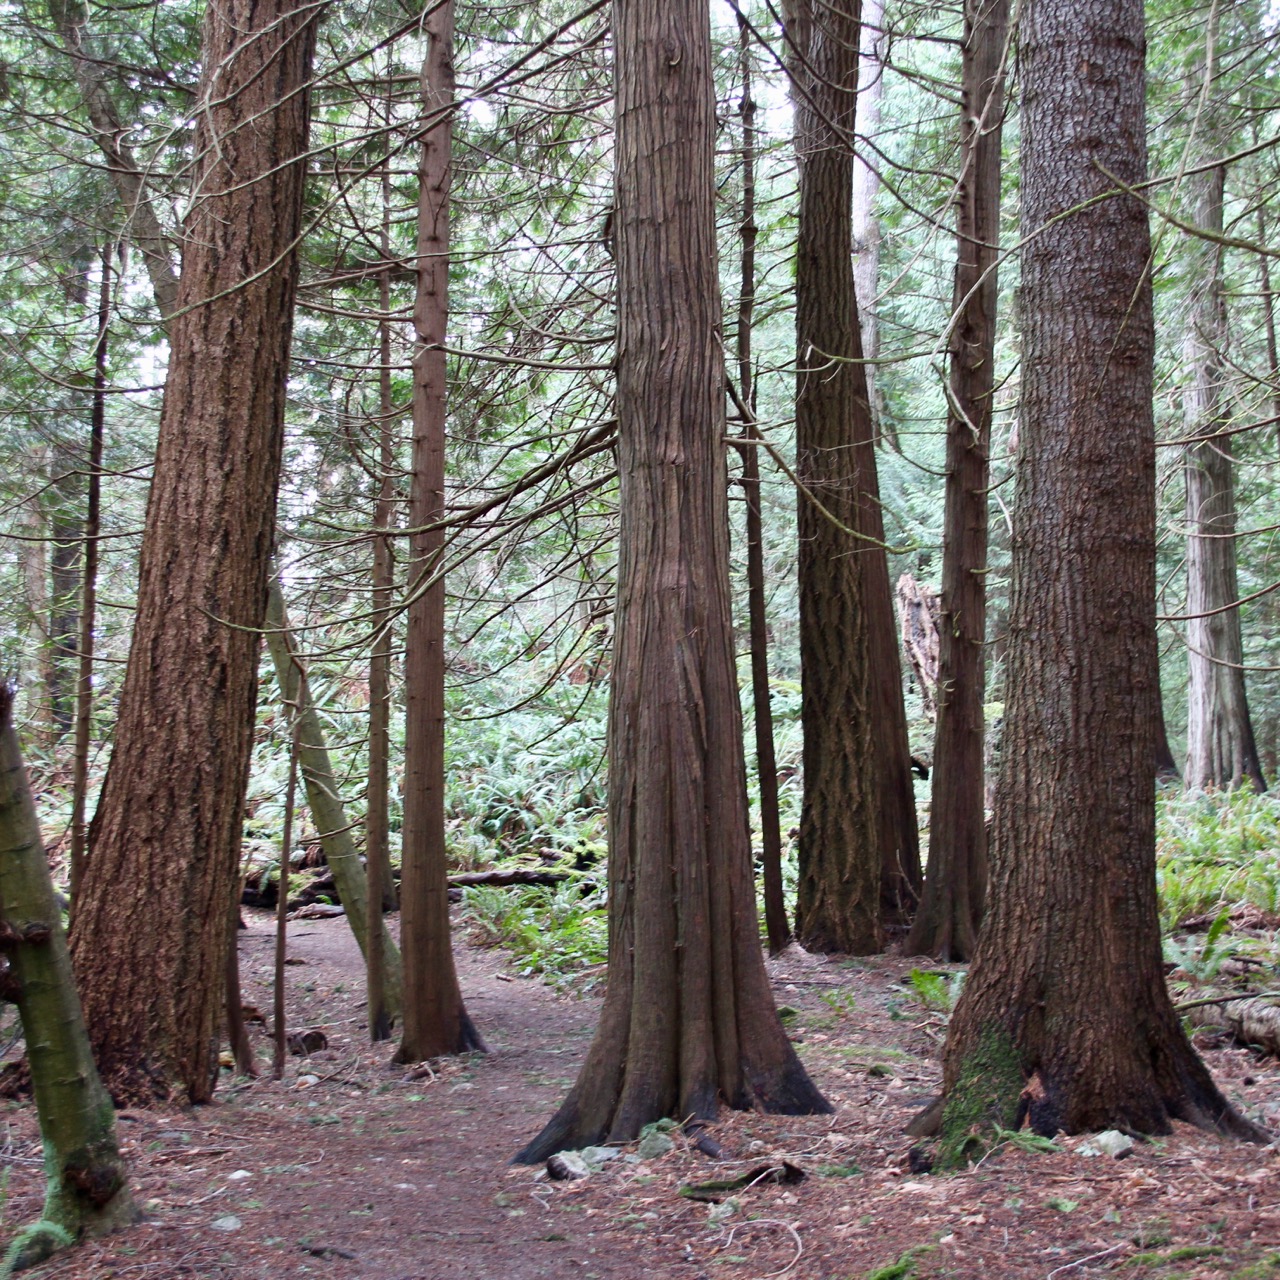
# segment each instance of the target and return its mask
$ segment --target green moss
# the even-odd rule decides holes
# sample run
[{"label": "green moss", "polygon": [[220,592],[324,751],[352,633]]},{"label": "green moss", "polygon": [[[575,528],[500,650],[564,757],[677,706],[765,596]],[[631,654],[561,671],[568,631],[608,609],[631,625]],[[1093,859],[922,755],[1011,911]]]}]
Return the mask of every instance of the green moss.
[{"label": "green moss", "polygon": [[910,1280],[915,1274],[915,1259],[926,1250],[926,1246],[915,1246],[904,1253],[895,1261],[874,1269],[866,1274],[863,1280]]},{"label": "green moss", "polygon": [[74,1243],[72,1235],[62,1226],[46,1219],[41,1219],[19,1232],[8,1248],[0,1265],[0,1280],[5,1280],[16,1272],[34,1266],[50,1257],[58,1250]]},{"label": "green moss", "polygon": [[939,1170],[962,1168],[985,1152],[996,1138],[997,1131],[1013,1129],[1024,1081],[1021,1065],[1013,1042],[1005,1031],[992,1028],[984,1034],[977,1045],[962,1061],[959,1074],[945,1101],[940,1135],[934,1167]]},{"label": "green moss", "polygon": [[1220,1246],[1205,1245],[1207,1246],[1184,1246],[1162,1252],[1147,1251],[1133,1255],[1125,1265],[1129,1267],[1145,1266],[1150,1267],[1163,1267],[1185,1262],[1224,1255],[1225,1250]]},{"label": "green moss", "polygon": [[1230,1280],[1271,1280],[1280,1275],[1280,1254],[1271,1254],[1266,1257],[1239,1270],[1231,1273]]}]

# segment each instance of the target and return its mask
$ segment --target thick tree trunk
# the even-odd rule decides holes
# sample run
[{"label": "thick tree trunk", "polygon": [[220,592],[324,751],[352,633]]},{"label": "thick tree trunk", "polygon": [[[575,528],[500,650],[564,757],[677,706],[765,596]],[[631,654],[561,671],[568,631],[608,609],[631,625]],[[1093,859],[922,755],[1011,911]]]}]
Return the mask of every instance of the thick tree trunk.
[{"label": "thick tree trunk", "polygon": [[447,336],[452,162],[453,48],[454,10],[450,0],[423,17],[429,48],[422,78],[425,114],[438,120],[423,137],[420,171],[417,256],[418,283],[414,314],[417,348],[414,355],[411,526],[410,598],[405,663],[406,731],[402,842],[401,909],[405,989],[403,1033],[396,1060],[409,1062],[485,1048],[464,1006],[453,960],[449,918],[444,797],[445,584],[443,574],[445,530],[426,527],[442,520],[445,508],[445,454],[447,407]]},{"label": "thick tree trunk", "polygon": [[196,166],[178,310],[170,324],[171,351],[141,562],[135,631],[120,703],[115,747],[95,819],[71,944],[88,1026],[103,1077],[120,1098],[209,1098],[216,1077],[215,1030],[224,984],[227,908],[236,871],[253,728],[258,638],[263,619],[283,433],[284,403],[302,201],[316,7],[293,0],[217,0],[207,9],[196,119]]},{"label": "thick tree trunk", "polygon": [[989,461],[994,388],[1002,133],[1005,62],[1009,14],[1008,0],[966,0],[962,76],[962,172],[957,192],[957,248],[949,356],[950,368],[937,721],[933,765],[929,857],[922,900],[908,940],[908,952],[966,961],[974,952],[983,908],[987,862],[985,808],[984,702]]},{"label": "thick tree trunk", "polygon": [[602,1140],[631,1140],[642,1125],[668,1115],[696,1123],[714,1120],[720,1104],[790,1114],[828,1110],[797,1059],[774,1010],[761,952],[752,881],[741,724],[733,650],[730,601],[720,300],[715,241],[713,159],[715,124],[708,7],[699,0],[616,0],[616,249],[618,269],[618,416],[621,532],[610,723],[610,978],[600,1024],[577,1083],[556,1116],[517,1158],[526,1162]]},{"label": "thick tree trunk", "polygon": [[[1197,439],[1185,449],[1187,564],[1188,723],[1185,778],[1188,789],[1239,786],[1247,780],[1258,792],[1266,789],[1248,708],[1243,667],[1243,647],[1239,609],[1230,607],[1238,598],[1234,465],[1229,430],[1231,414],[1225,391],[1227,324],[1222,245],[1211,238],[1195,242],[1191,317],[1184,348],[1190,381],[1184,394],[1186,431]],[[1191,178],[1197,193],[1196,224],[1211,237],[1222,237],[1225,168],[1220,166]]]},{"label": "thick tree trunk", "polygon": [[[762,873],[767,936],[770,950],[776,954],[789,945],[791,934],[786,912],[782,872],[782,838],[768,658],[768,629],[760,484],[759,446],[754,443],[741,447],[743,495],[746,512],[747,578],[754,728],[762,849]],[[745,417],[744,434],[756,441],[760,436],[755,427],[756,399],[752,349],[755,297],[755,264],[758,229],[755,220],[756,188],[756,104],[752,98],[751,39],[747,21],[739,15],[739,67],[742,80],[741,114],[743,131],[740,284],[736,354],[740,397]]]},{"label": "thick tree trunk", "polygon": [[1034,0],[1023,12],[1019,50],[1023,78],[1022,175],[1024,341],[1020,464],[1014,521],[1009,666],[1001,777],[995,808],[988,915],[950,1031],[944,1057],[943,1157],[963,1160],[975,1130],[992,1121],[1015,1128],[1023,1117],[1041,1134],[1115,1127],[1147,1133],[1167,1132],[1174,1117],[1252,1139],[1262,1133],[1230,1107],[1183,1034],[1164,982],[1155,884],[1154,705],[1158,687],[1155,617],[1155,457],[1152,394],[1153,330],[1147,216],[1140,201],[1122,194],[1099,200],[1118,181],[1135,187],[1145,179],[1144,20],[1142,0]]},{"label": "thick tree trunk", "polygon": [[362,952],[368,957],[370,937],[378,937],[383,955],[383,994],[389,1018],[398,1016],[402,999],[401,956],[378,910],[376,932],[369,927],[374,917],[368,910],[366,876],[359,857],[324,736],[323,727],[309,691],[305,668],[295,649],[289,619],[278,576],[271,575],[266,618],[266,637],[281,697],[289,719],[297,724],[299,765],[308,807],[350,927]]},{"label": "thick tree trunk", "polygon": [[98,1235],[135,1221],[139,1215],[131,1197],[115,1134],[112,1104],[100,1081],[83,1022],[58,906],[11,715],[13,698],[7,686],[0,686],[0,948],[7,960],[6,983],[17,987],[6,996],[17,1003],[25,1037],[44,1150],[47,1189],[41,1223],[16,1241],[16,1260],[22,1267],[33,1264],[82,1235]]},{"label": "thick tree trunk", "polygon": [[864,366],[858,362],[860,348],[851,257],[852,133],[856,95],[858,33],[857,12],[799,0],[788,14],[787,33],[792,43],[797,158],[800,166],[796,290],[797,346],[796,422],[797,474],[808,492],[799,494],[798,514],[804,792],[798,849],[797,939],[811,950],[864,954],[880,951],[882,865],[876,768],[872,586],[861,562],[875,552],[851,532],[861,526],[858,445],[864,441],[875,465]]}]

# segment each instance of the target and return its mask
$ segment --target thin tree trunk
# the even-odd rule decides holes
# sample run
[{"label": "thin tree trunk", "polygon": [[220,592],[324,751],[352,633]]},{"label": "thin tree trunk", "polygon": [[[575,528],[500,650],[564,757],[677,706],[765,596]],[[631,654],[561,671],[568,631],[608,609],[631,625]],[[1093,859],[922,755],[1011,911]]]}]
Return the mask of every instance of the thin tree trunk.
[{"label": "thin tree trunk", "polygon": [[[879,330],[876,309],[879,280],[881,233],[874,206],[880,185],[877,168],[855,150],[853,177],[852,221],[855,291],[861,331],[871,417],[879,441],[898,447],[896,428],[884,413],[884,401],[878,387]],[[884,0],[862,0],[856,120],[861,139],[870,139],[878,132],[884,88],[886,35],[884,31]],[[882,162],[876,155],[874,165]]]},{"label": "thin tree trunk", "polygon": [[384,959],[384,997],[389,1018],[397,1017],[402,1003],[402,969],[400,955],[379,909],[376,930],[371,931],[366,880],[343,804],[336,775],[324,740],[322,724],[309,692],[305,666],[297,653],[278,576],[273,574],[269,580],[266,637],[281,698],[291,719],[297,717],[300,767],[307,804],[348,921],[357,942],[368,961],[370,937],[379,937]]},{"label": "thin tree trunk", "polygon": [[108,242],[102,253],[98,321],[98,336],[95,348],[93,397],[88,462],[87,500],[84,527],[83,575],[79,646],[79,661],[73,770],[70,858],[70,900],[74,911],[83,875],[86,844],[86,814],[93,697],[93,673],[100,521],[101,475],[105,428],[108,342],[111,298],[111,246]]},{"label": "thin tree trunk", "polygon": [[[1230,607],[1238,598],[1234,464],[1229,434],[1230,410],[1225,391],[1227,326],[1222,243],[1209,238],[1196,242],[1193,305],[1184,349],[1190,378],[1184,397],[1186,432],[1197,439],[1185,448],[1187,559],[1188,726],[1185,778],[1188,789],[1238,786],[1248,780],[1258,792],[1266,789],[1248,708],[1243,667],[1243,647],[1239,609]],[[1222,237],[1225,166],[1192,177],[1197,193],[1196,224],[1211,237]]]},{"label": "thin tree trunk", "polygon": [[49,520],[51,547],[50,563],[49,664],[48,699],[52,731],[56,741],[74,727],[79,663],[77,645],[81,624],[79,607],[82,589],[83,522],[78,511],[80,500],[77,454],[60,443],[53,450],[53,474],[49,492],[52,504]]},{"label": "thin tree trunk", "polygon": [[[366,815],[367,973],[368,1011],[370,1040],[376,1043],[390,1038],[390,1016],[386,1006],[382,927],[383,886],[390,874],[389,840],[391,619],[393,572],[391,540],[386,533],[394,519],[394,446],[391,417],[392,413],[389,271],[380,273],[380,299],[379,456],[380,482],[375,514],[373,585],[374,640],[370,658],[369,681],[370,696],[369,753]],[[382,178],[383,209],[382,252],[385,260],[389,255],[390,178],[385,165]]]},{"label": "thin tree trunk", "polygon": [[414,358],[411,526],[411,589],[405,662],[406,736],[402,839],[401,894],[405,981],[403,1035],[396,1059],[404,1063],[485,1048],[466,1010],[458,984],[451,945],[445,836],[444,779],[445,588],[443,571],[444,529],[425,530],[444,516],[447,367],[446,353],[452,164],[453,46],[454,10],[449,0],[423,17],[429,46],[422,82],[425,113],[447,112],[423,137],[420,173],[417,256],[418,281],[414,317],[417,345]]},{"label": "thin tree trunk", "polygon": [[797,357],[796,416],[797,475],[809,492],[799,495],[798,516],[804,794],[800,827],[796,936],[811,950],[865,954],[881,950],[881,855],[877,783],[870,582],[859,561],[871,552],[849,530],[860,528],[859,440],[872,440],[864,367],[861,363],[851,255],[852,132],[856,94],[858,31],[856,5],[839,8],[798,0],[788,16],[788,34],[794,49],[796,148],[800,168],[796,289]]},{"label": "thin tree trunk", "polygon": [[51,0],[50,10],[57,32],[72,62],[74,75],[87,109],[94,140],[105,159],[110,179],[124,208],[128,236],[139,248],[161,315],[167,320],[178,306],[178,277],[173,265],[170,244],[155,213],[141,166],[127,141],[128,131],[122,124],[112,94],[104,63],[95,59],[87,48],[85,27],[90,9],[78,0]]},{"label": "thin tree trunk", "polygon": [[226,907],[238,867],[243,802],[252,746],[259,630],[263,621],[282,445],[285,392],[301,218],[314,28],[321,10],[300,0],[219,0],[206,11],[202,77],[197,97],[193,190],[178,307],[170,324],[170,359],[143,545],[133,640],[120,703],[114,750],[95,819],[71,943],[87,1022],[103,1077],[119,1099],[185,1098],[207,1101],[216,1080],[215,1031],[225,988]]},{"label": "thin tree trunk", "polygon": [[962,172],[957,192],[957,246],[950,345],[950,370],[938,688],[938,714],[933,765],[929,855],[923,897],[906,946],[911,954],[931,954],[943,960],[968,960],[973,954],[983,911],[987,864],[985,805],[984,703],[989,462],[994,389],[1004,74],[1009,15],[1009,0],[966,0],[961,112]]},{"label": "thin tree trunk", "polygon": [[[1269,261],[1268,253],[1262,252],[1258,256],[1267,357],[1267,371],[1271,386],[1271,413],[1275,420],[1275,431],[1280,441],[1280,356],[1277,349],[1277,335]],[[1268,230],[1265,204],[1260,204],[1257,211],[1258,243],[1264,250],[1267,244]]]},{"label": "thin tree trunk", "polygon": [[240,904],[243,882],[242,876],[235,882],[231,899],[229,918],[229,940],[226,950],[226,1017],[228,1037],[235,1063],[236,1074],[256,1079],[258,1074],[252,1046],[244,1018],[238,947],[238,938],[240,922]]},{"label": "thin tree trunk", "polygon": [[298,767],[300,718],[295,715],[289,741],[288,769],[278,872],[278,884],[274,956],[273,1011],[273,1077],[278,1081],[283,1079],[287,1052],[287,1038],[285,988],[289,879],[293,841],[292,834]]},{"label": "thin tree trunk", "polygon": [[[762,872],[767,936],[770,950],[776,954],[786,947],[792,937],[786,913],[782,877],[782,846],[768,656],[768,632],[758,445],[752,443],[741,448],[743,497],[746,509],[747,577],[753,705],[762,848]],[[758,229],[755,220],[756,105],[752,97],[751,38],[746,20],[739,16],[739,62],[742,81],[741,115],[743,131],[742,178],[741,265],[737,338],[739,394],[747,416],[743,432],[750,438],[760,438],[754,422],[756,401],[752,352],[755,294],[755,258]]]},{"label": "thin tree trunk", "polygon": [[609,861],[610,975],[601,1021],[578,1080],[559,1112],[516,1159],[528,1162],[603,1139],[631,1140],[645,1123],[670,1115],[696,1124],[714,1119],[720,1104],[790,1114],[829,1110],[801,1067],[774,1011],[760,945],[752,878],[740,707],[732,643],[724,429],[724,371],[715,233],[713,154],[715,126],[709,9],[701,0],[616,0],[614,7],[616,119],[615,215],[618,315],[617,389],[621,527],[609,739]]},{"label": "thin tree trunk", "polygon": [[46,1196],[40,1223],[11,1244],[18,1266],[30,1266],[83,1235],[99,1235],[138,1220],[116,1138],[112,1104],[99,1079],[82,1017],[57,901],[12,718],[12,692],[0,684],[0,945],[9,966],[6,978],[21,1018],[44,1149]]},{"label": "thin tree trunk", "polygon": [[1022,78],[1023,359],[1020,458],[1014,519],[1009,659],[1001,777],[995,806],[988,915],[950,1028],[944,1058],[943,1159],[957,1163],[971,1153],[975,1133],[991,1123],[1048,1134],[1115,1127],[1142,1133],[1168,1133],[1173,1118],[1263,1141],[1263,1132],[1232,1109],[1187,1041],[1169,997],[1163,973],[1155,878],[1154,727],[1158,674],[1155,614],[1155,449],[1152,390],[1154,341],[1147,210],[1137,198],[1114,195],[1117,183],[1139,188],[1146,177],[1143,0],[1033,0],[1022,12],[1018,53]]}]

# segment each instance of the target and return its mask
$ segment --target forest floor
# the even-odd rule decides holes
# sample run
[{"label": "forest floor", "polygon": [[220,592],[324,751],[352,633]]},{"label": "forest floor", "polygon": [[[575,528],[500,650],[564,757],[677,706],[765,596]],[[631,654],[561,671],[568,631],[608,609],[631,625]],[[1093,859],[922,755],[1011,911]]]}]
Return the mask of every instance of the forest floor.
[{"label": "forest floor", "polygon": [[[323,1277],[327,1280],[492,1280],[666,1278],[673,1280],[893,1280],[980,1276],[1064,1280],[1113,1273],[1136,1279],[1280,1277],[1280,1152],[1221,1141],[1185,1127],[1120,1159],[1082,1155],[1083,1139],[1063,1139],[1052,1154],[1001,1146],[964,1174],[937,1178],[909,1173],[904,1124],[937,1088],[943,1019],[925,1008],[908,978],[913,962],[891,957],[854,961],[810,956],[793,949],[769,966],[806,1065],[837,1110],[811,1119],[732,1114],[714,1132],[729,1159],[714,1163],[675,1135],[675,1149],[657,1159],[614,1159],[583,1181],[551,1182],[542,1170],[507,1163],[557,1106],[575,1076],[593,1029],[599,1001],[559,995],[537,980],[518,977],[503,952],[458,944],[459,972],[468,1008],[491,1049],[413,1080],[389,1064],[391,1049],[366,1044],[361,959],[343,919],[297,921],[290,929],[290,1025],[325,1031],[329,1047],[309,1058],[290,1058],[285,1080],[228,1081],[212,1106],[165,1112],[123,1112],[119,1126],[145,1216],[137,1227],[56,1258],[30,1274],[40,1280],[164,1280],[180,1277]],[[38,1133],[31,1104],[5,1103],[0,1111],[0,1160],[7,1172],[2,1234],[38,1217],[42,1194]],[[1280,1131],[1280,1067],[1238,1048],[1201,1044],[1227,1096]],[[682,1184],[728,1178],[783,1158],[807,1173],[796,1185],[759,1185],[731,1193],[720,1207],[683,1198]],[[241,948],[245,1000],[270,1006],[271,925],[264,913],[248,912]],[[270,1045],[261,1026],[253,1030],[260,1063],[270,1062]]]}]

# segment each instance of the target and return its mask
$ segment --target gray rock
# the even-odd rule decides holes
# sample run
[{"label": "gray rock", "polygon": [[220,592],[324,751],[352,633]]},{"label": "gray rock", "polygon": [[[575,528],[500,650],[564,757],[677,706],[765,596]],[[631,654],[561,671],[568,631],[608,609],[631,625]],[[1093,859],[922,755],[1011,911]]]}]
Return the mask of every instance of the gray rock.
[{"label": "gray rock", "polygon": [[239,1218],[233,1215],[224,1215],[213,1220],[210,1224],[211,1229],[226,1232],[232,1232],[240,1230],[243,1224]]},{"label": "gray rock", "polygon": [[641,1139],[637,1147],[637,1155],[643,1160],[659,1158],[670,1152],[674,1147],[674,1142],[665,1133],[654,1131],[646,1134]]},{"label": "gray rock", "polygon": [[1136,1144],[1131,1137],[1117,1130],[1112,1129],[1099,1133],[1078,1148],[1077,1153],[1082,1156],[1120,1158],[1129,1154]]}]

